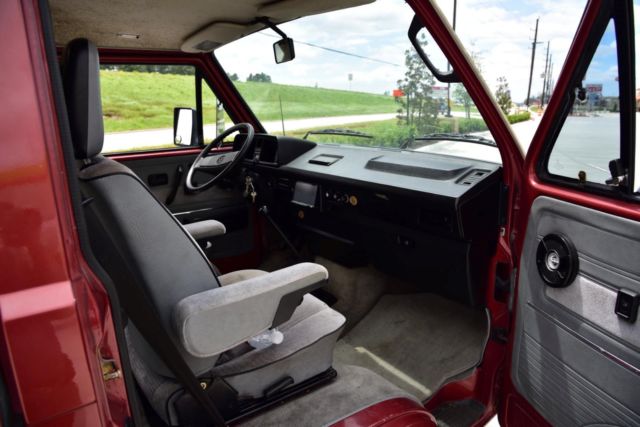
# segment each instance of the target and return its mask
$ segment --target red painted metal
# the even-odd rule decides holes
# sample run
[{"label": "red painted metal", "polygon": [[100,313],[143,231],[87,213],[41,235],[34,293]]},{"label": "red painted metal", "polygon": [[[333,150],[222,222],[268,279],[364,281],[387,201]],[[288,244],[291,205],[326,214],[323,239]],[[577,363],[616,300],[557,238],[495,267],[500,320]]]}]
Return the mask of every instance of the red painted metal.
[{"label": "red painted metal", "polygon": [[[542,182],[537,176],[536,165],[548,140],[549,131],[561,113],[562,96],[570,90],[570,77],[584,50],[586,41],[602,5],[602,0],[590,0],[587,5],[549,104],[534,136],[525,161],[525,174],[523,178],[523,188],[521,206],[517,227],[519,231],[515,244],[517,256],[521,256],[527,224],[533,202],[539,196],[548,196],[604,212],[638,221],[640,221],[640,204],[611,199],[568,188]],[[550,424],[517,392],[510,375],[513,350],[513,329],[517,312],[512,317],[512,324],[505,368],[506,372],[499,414],[500,424],[507,426],[544,426]],[[513,298],[517,301],[517,287]]]},{"label": "red painted metal", "polygon": [[113,154],[107,154],[106,156],[114,160],[121,161],[149,159],[167,157],[176,157],[190,155],[198,155],[202,150],[202,148],[188,148],[186,149],[170,149],[159,151],[149,151],[133,152]]},{"label": "red painted metal", "polygon": [[38,427],[76,427],[99,426],[100,412],[96,403],[79,408],[72,412],[63,414],[57,417],[38,424]]},{"label": "red painted metal", "polygon": [[[525,169],[525,178],[523,186],[522,211],[518,228],[525,231],[531,205],[538,196],[545,195],[634,220],[640,221],[640,204],[632,202],[612,199],[602,196],[598,196],[570,188],[544,183],[538,177],[536,171],[536,165],[548,140],[547,135],[560,114],[563,100],[561,96],[569,91],[570,77],[584,49],[587,39],[598,13],[602,6],[602,0],[590,0],[587,4],[586,8],[557,83],[554,93],[541,120],[533,139],[526,158]],[[523,232],[516,241],[518,253],[521,251],[524,239]]]},{"label": "red painted metal", "polygon": [[[460,41],[442,13],[433,2],[416,0],[409,3],[450,62],[466,88],[490,130],[499,148],[503,163],[503,181],[509,188],[508,215],[507,222],[499,239],[497,250],[490,263],[489,274],[482,282],[486,292],[485,299],[491,320],[491,328],[508,330],[510,319],[506,303],[495,299],[495,277],[499,264],[505,271],[510,272],[514,265],[510,240],[520,230],[516,227],[519,204],[521,182],[524,165],[523,155],[519,148],[509,125],[492,97],[491,92],[471,62]],[[445,385],[427,402],[427,408],[433,409],[444,402],[474,398],[484,404],[486,409],[481,418],[475,425],[481,425],[493,416],[505,360],[506,345],[496,341],[489,341],[484,353],[481,366],[474,371],[468,378]]]},{"label": "red painted metal", "polygon": [[[9,384],[15,407],[23,413],[27,421],[53,425],[123,425],[129,414],[126,392],[122,380],[103,383],[96,355],[119,360],[107,295],[84,261],[77,238],[62,156],[58,130],[36,5],[30,0],[5,0],[0,3],[0,34],[8,61],[3,66],[3,79],[0,83],[0,125],[5,142],[0,147],[0,227],[2,240],[0,263],[3,279],[0,285],[0,313],[2,332],[0,347],[5,378]],[[530,205],[535,197],[545,194],[640,221],[640,211],[635,204],[610,200],[544,184],[536,178],[534,164],[559,104],[558,96],[553,97],[536,135],[525,165],[509,127],[490,94],[465,55],[459,41],[434,4],[425,1],[413,0],[410,4],[426,25],[464,83],[498,143],[504,166],[504,182],[510,186],[510,212],[507,225],[493,260],[490,277],[486,278],[488,306],[494,327],[507,326],[510,320],[505,303],[494,299],[493,286],[497,265],[513,266],[512,251],[508,239],[515,230],[520,251]],[[505,377],[501,421],[508,423],[529,419],[536,423],[542,420],[516,392],[504,368],[505,345],[491,340],[486,349],[482,365],[468,378],[447,384],[428,402],[427,407],[435,407],[447,401],[474,398],[488,405],[482,421],[491,416],[503,373]],[[232,117],[262,129],[210,54],[192,55],[179,52],[101,50],[103,63],[123,62],[193,64],[201,68]],[[362,423],[339,425],[433,425],[433,420],[422,406],[384,402],[361,413]],[[200,149],[188,149],[117,155],[113,159],[124,160],[195,154]],[[580,53],[581,34],[588,30],[592,16],[587,12],[567,62],[571,65]],[[563,71],[556,92],[566,89],[568,72]],[[589,2],[590,12],[600,4],[599,0]],[[527,172],[526,181],[521,181],[524,168]],[[521,183],[525,190],[519,203]]]},{"label": "red painted metal", "polygon": [[21,398],[21,410],[28,424],[35,423],[95,402],[92,381],[85,352],[75,302],[69,281],[34,287],[0,295],[0,310],[2,321],[2,333],[8,356],[8,367],[15,375],[15,385]]},{"label": "red painted metal", "polygon": [[110,386],[113,395],[120,395],[120,405],[115,411],[108,401],[96,355],[108,349],[118,351],[113,337],[105,334],[112,326],[107,299],[101,301],[101,310],[96,306],[94,295],[105,294],[101,288],[90,289],[85,278],[88,271],[79,249],[64,166],[37,5],[34,1],[7,0],[0,3],[0,37],[6,45],[4,49],[3,76],[0,86],[0,128],[4,137],[0,150],[0,270],[2,274],[0,285],[0,316],[2,332],[0,351],[4,379],[8,383],[13,409],[22,414],[27,423],[78,425],[123,424],[129,415],[123,381],[115,379]]},{"label": "red painted metal", "polygon": [[366,408],[334,424],[333,427],[404,427],[412,426],[421,427],[433,427],[437,426],[436,420],[423,406],[412,400],[405,398],[396,398],[377,403]]},{"label": "red painted metal", "polygon": [[[199,154],[203,149],[203,147],[196,147],[198,148],[175,149],[169,149],[157,151],[146,151],[125,153],[111,154],[105,155],[114,160],[125,162],[129,160],[138,160],[159,158],[166,157],[175,157]],[[221,152],[232,151],[232,147],[228,146],[224,146],[226,147],[214,148],[210,152]]]}]

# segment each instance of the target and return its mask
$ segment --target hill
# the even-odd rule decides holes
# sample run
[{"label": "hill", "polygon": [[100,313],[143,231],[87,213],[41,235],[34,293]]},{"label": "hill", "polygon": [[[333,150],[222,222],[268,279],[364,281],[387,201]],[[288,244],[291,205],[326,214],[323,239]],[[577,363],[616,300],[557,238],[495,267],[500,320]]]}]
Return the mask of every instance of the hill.
[{"label": "hill", "polygon": [[[106,132],[124,131],[171,127],[173,123],[173,108],[178,106],[194,108],[194,76],[182,75],[101,70],[102,98]],[[270,83],[248,82],[236,82],[236,87],[261,121],[280,120],[280,98],[285,118],[302,118],[381,113],[394,113],[398,107],[393,97],[375,94]],[[215,107],[213,96],[204,95],[205,124],[214,123]]]}]

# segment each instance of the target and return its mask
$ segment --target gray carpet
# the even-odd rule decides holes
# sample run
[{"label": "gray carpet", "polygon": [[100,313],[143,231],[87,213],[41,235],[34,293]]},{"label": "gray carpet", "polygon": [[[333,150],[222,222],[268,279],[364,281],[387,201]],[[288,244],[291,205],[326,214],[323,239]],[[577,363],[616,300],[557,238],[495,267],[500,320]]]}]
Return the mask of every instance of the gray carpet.
[{"label": "gray carpet", "polygon": [[382,401],[399,397],[404,397],[415,400],[412,396],[381,378],[377,374],[357,366],[334,366],[338,372],[338,377],[331,383],[248,420],[241,423],[243,427],[276,426],[312,427],[330,425],[362,409]]},{"label": "gray carpet", "polygon": [[384,295],[371,311],[347,334],[339,341],[333,356],[336,363],[366,367],[420,399],[425,400],[447,380],[470,370],[480,362],[487,334],[487,322],[484,310],[472,309],[433,294]]},{"label": "gray carpet", "polygon": [[337,298],[337,302],[331,307],[345,316],[347,320],[343,331],[343,335],[349,332],[375,305],[384,292],[389,278],[370,267],[349,268],[320,257],[316,257],[315,261],[327,268],[329,275],[329,280],[325,290]]}]

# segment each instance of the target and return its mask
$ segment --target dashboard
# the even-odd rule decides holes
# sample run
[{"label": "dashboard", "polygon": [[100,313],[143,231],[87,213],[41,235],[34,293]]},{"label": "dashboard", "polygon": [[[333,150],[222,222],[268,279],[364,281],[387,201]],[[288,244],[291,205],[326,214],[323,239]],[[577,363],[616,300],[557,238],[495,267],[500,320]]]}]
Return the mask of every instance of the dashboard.
[{"label": "dashboard", "polygon": [[430,153],[316,143],[308,140],[257,134],[254,139],[254,146],[246,155],[245,166],[259,184],[260,204],[268,204],[269,210],[288,235],[303,240],[313,253],[350,266],[372,265],[385,272],[473,306],[481,304],[486,284],[480,282],[494,252],[502,219],[501,208],[506,191],[501,181],[502,171],[500,164]]}]

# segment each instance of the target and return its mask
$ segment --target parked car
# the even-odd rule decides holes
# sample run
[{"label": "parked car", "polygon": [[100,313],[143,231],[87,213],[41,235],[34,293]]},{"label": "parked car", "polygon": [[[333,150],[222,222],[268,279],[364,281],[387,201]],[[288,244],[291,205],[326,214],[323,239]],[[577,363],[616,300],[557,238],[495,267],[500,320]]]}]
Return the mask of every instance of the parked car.
[{"label": "parked car", "polygon": [[[179,2],[40,0],[0,1],[0,37],[3,41],[0,129],[0,272],[0,404],[3,425],[285,425],[386,426],[485,425],[497,412],[500,425],[640,425],[640,324],[636,321],[640,297],[639,152],[636,148],[634,14],[632,1],[588,1],[553,93],[526,155],[521,152],[510,126],[444,14],[432,0],[412,0],[379,6],[366,0],[246,2],[205,1]],[[618,111],[583,117],[568,117],[601,44],[616,54]],[[427,93],[435,81],[463,84],[479,113],[467,122],[437,116],[438,105]],[[408,73],[388,56],[353,50],[367,38],[383,52],[395,52],[406,41]],[[320,52],[368,61],[346,78],[338,62],[320,57],[321,67],[308,65]],[[402,90],[396,98],[360,90],[382,75]],[[437,67],[426,45],[425,32],[452,66]],[[329,91],[323,82],[338,75],[344,88]],[[390,23],[381,40],[382,27],[370,23],[377,17]],[[338,22],[346,23],[352,39],[339,33]],[[374,62],[400,74],[375,72]],[[311,82],[301,89],[298,78]]]}]

